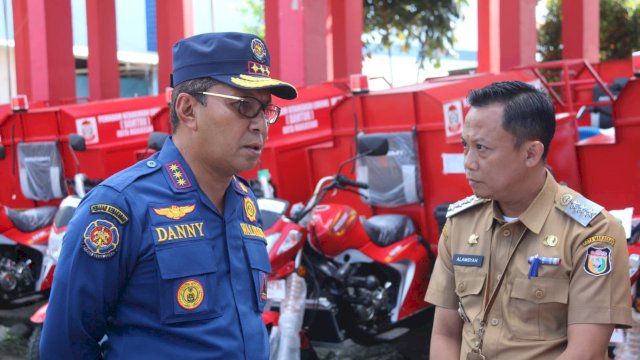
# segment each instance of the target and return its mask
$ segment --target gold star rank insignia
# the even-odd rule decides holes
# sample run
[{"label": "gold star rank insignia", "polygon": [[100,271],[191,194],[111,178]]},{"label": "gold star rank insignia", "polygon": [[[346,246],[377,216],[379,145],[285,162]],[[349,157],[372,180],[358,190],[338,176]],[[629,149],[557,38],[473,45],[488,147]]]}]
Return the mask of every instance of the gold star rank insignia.
[{"label": "gold star rank insignia", "polygon": [[176,160],[166,164],[165,163],[165,168],[173,184],[176,189],[183,189],[188,188],[192,186],[190,181],[178,160]]}]

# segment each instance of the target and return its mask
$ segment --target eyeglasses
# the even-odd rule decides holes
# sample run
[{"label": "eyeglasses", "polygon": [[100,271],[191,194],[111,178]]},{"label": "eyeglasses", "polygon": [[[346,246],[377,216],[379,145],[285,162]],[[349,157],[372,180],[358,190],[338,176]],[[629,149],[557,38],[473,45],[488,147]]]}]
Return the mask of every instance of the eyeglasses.
[{"label": "eyeglasses", "polygon": [[270,125],[275,123],[278,118],[281,109],[279,106],[272,104],[265,104],[253,97],[241,97],[222,94],[207,92],[199,92],[199,94],[237,100],[237,110],[241,115],[250,119],[254,118],[262,111],[264,120]]}]

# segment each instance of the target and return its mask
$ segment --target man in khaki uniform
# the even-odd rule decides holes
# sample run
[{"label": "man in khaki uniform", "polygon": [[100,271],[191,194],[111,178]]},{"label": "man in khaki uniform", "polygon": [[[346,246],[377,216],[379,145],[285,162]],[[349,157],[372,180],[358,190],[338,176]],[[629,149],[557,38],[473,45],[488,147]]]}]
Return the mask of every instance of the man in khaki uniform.
[{"label": "man in khaki uniform", "polygon": [[557,183],[546,167],[545,161],[555,129],[554,107],[545,95],[529,85],[519,82],[501,82],[471,92],[469,96],[470,110],[466,118],[462,139],[466,175],[474,195],[450,206],[439,244],[439,253],[425,299],[436,306],[431,343],[431,358],[436,359],[604,359],[609,339],[615,326],[629,326],[631,318],[627,247],[623,228],[606,210],[572,190]]}]

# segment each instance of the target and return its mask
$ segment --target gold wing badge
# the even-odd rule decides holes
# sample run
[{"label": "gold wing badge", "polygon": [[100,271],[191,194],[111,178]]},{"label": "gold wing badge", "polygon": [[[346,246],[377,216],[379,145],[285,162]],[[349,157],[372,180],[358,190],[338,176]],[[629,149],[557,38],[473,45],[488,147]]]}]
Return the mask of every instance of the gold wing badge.
[{"label": "gold wing badge", "polygon": [[161,208],[155,208],[153,209],[156,214],[166,217],[173,220],[177,220],[182,218],[188,214],[194,211],[195,207],[195,204],[191,205],[181,206],[173,205],[169,206],[171,207]]}]

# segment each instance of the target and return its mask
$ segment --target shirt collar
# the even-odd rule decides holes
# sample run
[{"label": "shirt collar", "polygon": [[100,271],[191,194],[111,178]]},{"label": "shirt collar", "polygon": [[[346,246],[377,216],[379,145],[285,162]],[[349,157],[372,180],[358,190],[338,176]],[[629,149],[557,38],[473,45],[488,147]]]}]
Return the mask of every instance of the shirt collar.
[{"label": "shirt collar", "polygon": [[[536,197],[524,212],[518,218],[529,230],[538,235],[546,219],[555,203],[555,196],[559,185],[555,180],[550,172],[546,169],[546,178],[543,187]],[[499,207],[497,202],[492,200],[492,211],[487,213],[485,230],[489,230],[495,220],[503,223],[503,214]]]}]

